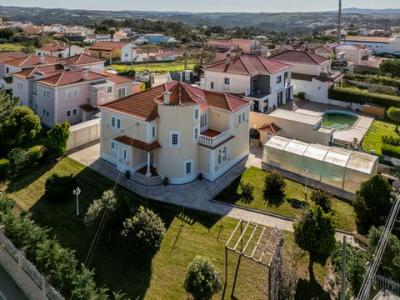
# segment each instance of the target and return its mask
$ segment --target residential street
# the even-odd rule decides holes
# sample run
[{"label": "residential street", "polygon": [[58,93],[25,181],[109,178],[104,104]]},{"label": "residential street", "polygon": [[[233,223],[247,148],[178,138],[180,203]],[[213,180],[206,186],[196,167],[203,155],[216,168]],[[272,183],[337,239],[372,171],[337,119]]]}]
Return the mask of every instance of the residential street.
[{"label": "residential street", "polygon": [[[276,227],[283,230],[293,232],[293,220],[271,214],[258,212],[236,207],[228,204],[211,200],[240,175],[246,166],[252,165],[254,166],[261,165],[258,157],[251,154],[248,160],[245,159],[234,167],[213,183],[204,180],[200,181],[198,180],[192,183],[183,185],[171,185],[161,188],[158,186],[152,187],[148,187],[135,182],[122,176],[119,176],[119,184],[124,187],[144,197],[181,206],[184,208],[189,208],[229,217],[240,220],[250,221],[270,227]],[[99,143],[71,154],[69,157],[89,167],[100,174],[114,181],[118,179],[118,173],[112,165],[100,159],[99,154],[100,149]],[[357,245],[352,235],[346,233],[347,242],[352,244]],[[342,241],[344,233],[337,231],[336,236],[337,240]]]},{"label": "residential street", "polygon": [[27,299],[23,293],[4,269],[0,264],[0,300],[23,300]]}]

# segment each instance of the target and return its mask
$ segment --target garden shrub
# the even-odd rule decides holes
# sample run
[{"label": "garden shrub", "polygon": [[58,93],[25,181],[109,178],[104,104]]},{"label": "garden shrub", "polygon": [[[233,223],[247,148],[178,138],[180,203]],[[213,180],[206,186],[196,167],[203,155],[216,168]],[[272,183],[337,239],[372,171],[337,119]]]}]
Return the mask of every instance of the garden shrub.
[{"label": "garden shrub", "polygon": [[264,182],[264,197],[267,197],[266,198],[271,195],[273,196],[277,196],[282,197],[285,195],[285,190],[286,184],[284,179],[282,175],[275,171],[271,171],[273,172],[267,172]]},{"label": "garden shrub", "polygon": [[393,145],[385,143],[383,143],[381,147],[381,150],[382,154],[388,156],[400,159],[400,147],[398,146]]},{"label": "garden shrub", "polygon": [[45,193],[44,195],[46,199],[53,202],[57,202],[68,199],[72,197],[72,191],[77,187],[77,183],[76,179],[72,175],[68,176],[61,176],[57,174],[54,174],[46,180],[45,187]]},{"label": "garden shrub", "polygon": [[44,152],[44,147],[41,145],[36,145],[38,146],[34,146],[28,149],[28,154],[30,163],[35,163],[39,161],[43,156]]},{"label": "garden shrub", "polygon": [[305,92],[299,92],[297,95],[297,97],[301,100],[305,100]]},{"label": "garden shrub", "polygon": [[357,88],[351,87],[334,87],[329,90],[329,98],[335,100],[348,102],[352,102],[362,104],[375,104],[380,105],[386,107],[394,106],[399,107],[400,105],[400,97],[396,96],[374,93],[370,92],[366,90],[362,90]]},{"label": "garden shrub", "polygon": [[332,207],[331,198],[327,193],[321,190],[314,190],[311,195],[311,199],[314,203],[322,208],[325,213],[327,213],[332,211]]},{"label": "garden shrub", "polygon": [[90,205],[86,213],[84,220],[85,225],[88,226],[92,225],[97,224],[96,222],[102,215],[102,213],[106,208],[112,213],[116,210],[117,206],[117,202],[118,202],[113,191],[109,190],[110,191],[105,191],[100,199],[94,200]]},{"label": "garden shrub", "polygon": [[63,155],[66,152],[67,148],[67,144],[69,136],[69,132],[70,126],[68,122],[65,122],[61,124],[56,124],[52,129],[48,131],[44,140],[44,145],[48,150],[50,155],[57,156]]},{"label": "garden shrub", "polygon": [[30,160],[28,151],[24,149],[20,148],[15,148],[10,151],[8,155],[8,159],[10,160],[11,166],[11,172],[12,170],[14,176],[18,175],[22,169],[26,168],[30,163]]},{"label": "garden shrub", "polygon": [[352,75],[346,75],[346,79],[359,81],[377,84],[380,84],[386,86],[395,87],[399,89],[400,89],[400,78],[393,78],[385,76],[379,75],[356,74]]},{"label": "garden shrub", "polygon": [[155,213],[151,210],[140,206],[138,210],[134,216],[125,220],[123,223],[123,228],[121,235],[127,239],[130,244],[136,250],[138,254],[146,255],[150,255],[160,248],[161,243],[166,231],[164,223],[158,214]]},{"label": "garden shrub", "polygon": [[10,165],[10,161],[8,159],[4,158],[0,158],[0,179],[6,177],[9,171]]},{"label": "garden shrub", "polygon": [[397,146],[400,146],[400,138],[392,136],[382,136],[382,142],[386,144]]},{"label": "garden shrub", "polygon": [[242,190],[241,195],[244,200],[249,201],[253,200],[254,185],[250,183],[245,183],[241,182],[240,184],[241,192]]},{"label": "garden shrub", "polygon": [[196,256],[193,261],[189,264],[186,276],[184,283],[185,290],[191,294],[196,299],[210,299],[216,293],[222,289],[222,284],[221,277],[218,271],[212,262],[208,258],[200,256]]}]

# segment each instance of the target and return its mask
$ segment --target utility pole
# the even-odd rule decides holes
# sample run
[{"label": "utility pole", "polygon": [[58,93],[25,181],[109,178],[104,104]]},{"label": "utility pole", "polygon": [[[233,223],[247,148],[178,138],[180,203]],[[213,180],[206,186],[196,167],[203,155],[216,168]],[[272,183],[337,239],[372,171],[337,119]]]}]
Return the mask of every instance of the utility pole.
[{"label": "utility pole", "polygon": [[338,26],[337,41],[339,47],[341,43],[341,27],[342,11],[342,0],[339,0],[339,4],[338,21]]},{"label": "utility pole", "polygon": [[345,300],[346,288],[346,237],[344,234],[343,238],[343,242],[342,257],[342,266],[341,283],[341,295],[340,300]]}]

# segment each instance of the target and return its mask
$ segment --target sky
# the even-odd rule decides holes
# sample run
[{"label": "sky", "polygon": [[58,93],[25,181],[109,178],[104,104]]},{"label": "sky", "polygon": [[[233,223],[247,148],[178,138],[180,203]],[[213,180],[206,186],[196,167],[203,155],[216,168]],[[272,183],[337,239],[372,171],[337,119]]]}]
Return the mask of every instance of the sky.
[{"label": "sky", "polygon": [[[53,8],[85,9],[98,10],[137,10],[160,11],[179,11],[202,12],[281,12],[304,11],[328,11],[337,9],[338,4],[338,0],[146,0],[48,0],[0,0],[0,5],[11,6],[23,6]],[[343,0],[343,7],[374,8],[400,8],[400,0]]]}]

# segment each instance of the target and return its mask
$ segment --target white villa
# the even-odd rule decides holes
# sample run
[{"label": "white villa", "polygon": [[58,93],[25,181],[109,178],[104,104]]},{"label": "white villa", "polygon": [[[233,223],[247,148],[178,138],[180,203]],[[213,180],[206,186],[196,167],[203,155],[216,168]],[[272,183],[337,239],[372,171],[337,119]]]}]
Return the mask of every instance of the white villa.
[{"label": "white villa", "polygon": [[241,55],[232,57],[228,56],[226,59],[204,66],[204,79],[202,83],[203,88],[207,90],[213,91],[234,93],[243,95],[246,99],[252,103],[252,108],[254,111],[266,113],[270,112],[289,101],[293,98],[293,86],[291,82],[292,65],[255,56],[247,55]]},{"label": "white villa", "polygon": [[135,178],[139,176],[147,184],[154,178],[160,182],[162,178],[172,184],[184,184],[196,180],[200,174],[207,180],[214,181],[243,159],[249,154],[249,116],[250,106],[248,102],[238,97],[225,93],[208,91],[186,84],[175,82],[171,82],[166,84],[157,86],[145,91],[101,106],[101,125],[100,152],[101,158],[113,164],[117,170]]},{"label": "white villa", "polygon": [[83,53],[84,49],[80,47],[75,45],[59,44],[50,44],[44,46],[36,51],[36,55],[49,56],[57,57],[58,58],[65,58],[77,55]]},{"label": "white villa", "polygon": [[390,37],[382,37],[360,36],[347,36],[343,39],[343,43],[347,45],[357,45],[361,46],[370,50],[375,54],[393,54],[400,55],[400,36]]}]

